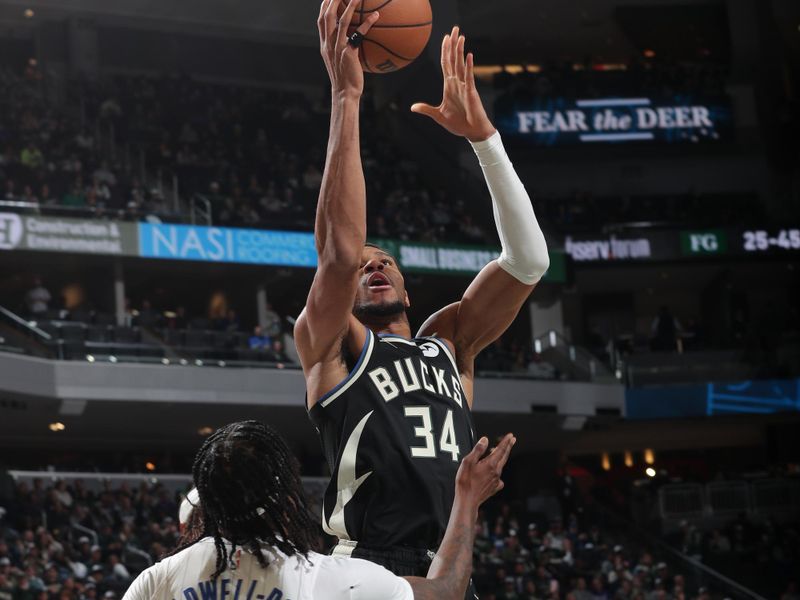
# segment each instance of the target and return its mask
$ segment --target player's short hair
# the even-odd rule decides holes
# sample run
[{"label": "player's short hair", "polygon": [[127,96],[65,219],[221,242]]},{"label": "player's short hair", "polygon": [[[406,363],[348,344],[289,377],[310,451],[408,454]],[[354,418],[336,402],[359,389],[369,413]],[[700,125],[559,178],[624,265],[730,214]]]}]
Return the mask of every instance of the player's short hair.
[{"label": "player's short hair", "polygon": [[[202,526],[172,553],[177,553],[207,536],[213,537],[217,553],[216,569],[211,579],[216,579],[227,567],[229,559],[239,546],[255,556],[261,566],[266,568],[269,564],[262,545],[274,547],[288,556],[299,554],[307,556],[318,539],[319,528],[309,512],[299,473],[299,465],[282,437],[273,428],[253,420],[233,423],[217,430],[204,443],[196,455],[193,467],[193,477],[200,499],[192,514]],[[233,545],[229,552],[225,539]]]},{"label": "player's short hair", "polygon": [[367,247],[376,249],[386,254],[392,258],[399,268],[399,263],[392,253],[387,250],[381,246],[377,244],[370,242],[365,242],[364,246]]}]

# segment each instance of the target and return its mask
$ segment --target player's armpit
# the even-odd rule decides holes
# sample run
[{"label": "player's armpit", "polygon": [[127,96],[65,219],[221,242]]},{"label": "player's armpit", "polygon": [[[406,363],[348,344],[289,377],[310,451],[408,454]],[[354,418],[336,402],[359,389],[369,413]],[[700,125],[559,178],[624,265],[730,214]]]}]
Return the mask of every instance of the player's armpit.
[{"label": "player's armpit", "polygon": [[303,368],[307,371],[314,365],[330,359],[339,352],[342,340],[347,334],[353,322],[352,307],[357,285],[357,267],[352,273],[320,267],[314,278],[305,306],[295,325],[294,332],[295,342]]},{"label": "player's armpit", "polygon": [[462,375],[472,376],[472,364],[477,354],[501,336],[512,323],[535,286],[524,284],[509,274],[494,261],[484,267],[465,292],[461,301],[448,305],[430,317],[419,330],[418,336],[437,336],[448,340],[453,344],[459,369]]}]

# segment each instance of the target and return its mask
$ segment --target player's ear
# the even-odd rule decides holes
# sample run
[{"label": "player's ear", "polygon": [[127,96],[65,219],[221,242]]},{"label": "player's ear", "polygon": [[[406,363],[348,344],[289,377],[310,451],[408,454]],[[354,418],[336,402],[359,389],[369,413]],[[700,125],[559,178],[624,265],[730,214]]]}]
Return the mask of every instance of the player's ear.
[{"label": "player's ear", "polygon": [[404,294],[404,304],[406,308],[409,308],[411,305],[410,299],[407,291],[405,291]]}]

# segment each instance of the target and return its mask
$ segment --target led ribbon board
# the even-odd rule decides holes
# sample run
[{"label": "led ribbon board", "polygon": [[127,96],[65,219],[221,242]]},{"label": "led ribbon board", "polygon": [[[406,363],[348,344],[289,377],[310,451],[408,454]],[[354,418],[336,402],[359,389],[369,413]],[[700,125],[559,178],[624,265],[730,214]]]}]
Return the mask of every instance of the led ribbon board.
[{"label": "led ribbon board", "polygon": [[724,98],[710,101],[680,95],[669,99],[654,99],[642,97],[625,98],[579,99],[554,98],[525,101],[507,95],[499,97],[495,104],[495,119],[503,135],[524,140],[535,145],[548,146],[571,144],[623,143],[635,142],[686,143],[714,142],[729,138],[732,127],[732,116],[728,101]]}]

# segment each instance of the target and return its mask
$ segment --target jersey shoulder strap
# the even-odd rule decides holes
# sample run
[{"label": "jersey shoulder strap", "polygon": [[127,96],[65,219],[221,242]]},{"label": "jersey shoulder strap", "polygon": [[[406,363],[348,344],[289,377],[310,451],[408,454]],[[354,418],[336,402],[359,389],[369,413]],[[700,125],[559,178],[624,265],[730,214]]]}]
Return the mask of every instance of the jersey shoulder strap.
[{"label": "jersey shoulder strap", "polygon": [[365,370],[374,349],[376,341],[375,336],[370,329],[365,327],[366,333],[366,337],[359,357],[355,364],[346,377],[332,389],[321,397],[315,405],[325,408],[332,403],[343,394],[358,380]]}]

